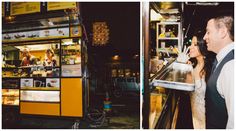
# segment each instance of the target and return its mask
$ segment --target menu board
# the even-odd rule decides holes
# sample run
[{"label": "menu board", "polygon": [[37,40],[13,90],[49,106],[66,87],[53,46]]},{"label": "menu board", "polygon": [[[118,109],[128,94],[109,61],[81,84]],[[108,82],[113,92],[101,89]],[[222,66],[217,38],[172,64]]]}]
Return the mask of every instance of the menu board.
[{"label": "menu board", "polygon": [[10,15],[17,15],[28,14],[33,13],[40,12],[40,2],[11,2],[10,9]]},{"label": "menu board", "polygon": [[50,39],[57,38],[64,38],[69,37],[69,28],[65,28],[67,27],[63,28],[59,28],[43,30],[33,31],[18,32],[14,33],[10,33],[2,34],[2,38],[3,42],[7,42],[22,41],[32,40],[47,39],[52,38]]},{"label": "menu board", "polygon": [[47,11],[58,10],[72,8],[76,8],[76,2],[48,2],[47,5]]}]

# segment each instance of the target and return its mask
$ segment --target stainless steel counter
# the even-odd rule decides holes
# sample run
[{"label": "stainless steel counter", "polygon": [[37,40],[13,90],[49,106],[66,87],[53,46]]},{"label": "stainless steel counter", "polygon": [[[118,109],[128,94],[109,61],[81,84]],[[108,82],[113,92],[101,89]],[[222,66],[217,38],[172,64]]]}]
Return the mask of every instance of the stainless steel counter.
[{"label": "stainless steel counter", "polygon": [[152,80],[151,85],[154,86],[158,86],[171,89],[187,91],[194,91],[195,85],[194,86],[193,68],[191,65],[174,62],[164,69],[162,72],[161,71],[159,76]]}]

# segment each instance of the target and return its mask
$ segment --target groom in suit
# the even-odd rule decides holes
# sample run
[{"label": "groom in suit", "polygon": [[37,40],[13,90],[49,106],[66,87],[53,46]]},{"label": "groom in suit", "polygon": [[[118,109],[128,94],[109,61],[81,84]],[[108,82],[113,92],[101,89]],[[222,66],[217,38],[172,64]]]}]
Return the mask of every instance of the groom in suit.
[{"label": "groom in suit", "polygon": [[216,17],[209,20],[207,24],[206,31],[204,38],[206,41],[208,50],[216,53],[216,59],[213,65],[211,75],[207,83],[205,98],[206,102],[206,129],[233,129],[234,127],[234,21],[232,16],[219,16],[221,17]]}]

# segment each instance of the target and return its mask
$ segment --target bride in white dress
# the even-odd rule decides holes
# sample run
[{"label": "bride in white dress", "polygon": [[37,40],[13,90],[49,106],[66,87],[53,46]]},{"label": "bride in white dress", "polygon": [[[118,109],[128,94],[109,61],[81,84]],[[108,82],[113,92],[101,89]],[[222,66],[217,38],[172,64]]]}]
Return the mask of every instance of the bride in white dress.
[{"label": "bride in white dress", "polygon": [[192,64],[194,68],[193,72],[195,79],[195,91],[190,94],[190,96],[191,104],[193,125],[194,129],[205,129],[206,125],[205,123],[206,119],[205,112],[205,97],[206,85],[206,81],[208,78],[210,74],[212,62],[215,56],[214,55],[214,54],[208,51],[207,52],[207,47],[202,38],[201,35],[196,35],[194,36],[193,36],[189,54],[191,63]]}]

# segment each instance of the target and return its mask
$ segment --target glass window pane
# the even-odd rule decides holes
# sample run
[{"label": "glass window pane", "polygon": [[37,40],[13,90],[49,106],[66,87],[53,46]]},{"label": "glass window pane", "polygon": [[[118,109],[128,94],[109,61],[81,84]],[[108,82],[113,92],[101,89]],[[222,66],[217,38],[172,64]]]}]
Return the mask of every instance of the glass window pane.
[{"label": "glass window pane", "polygon": [[81,66],[81,39],[74,41],[76,40],[70,39],[66,39],[62,41],[62,51],[61,55],[62,69],[62,76],[68,77],[73,76],[81,76],[82,71]]},{"label": "glass window pane", "polygon": [[21,92],[20,97],[21,101],[38,101],[42,102],[40,101],[45,102],[59,102],[60,100],[60,92],[58,91],[33,91],[25,90],[21,90]]}]

